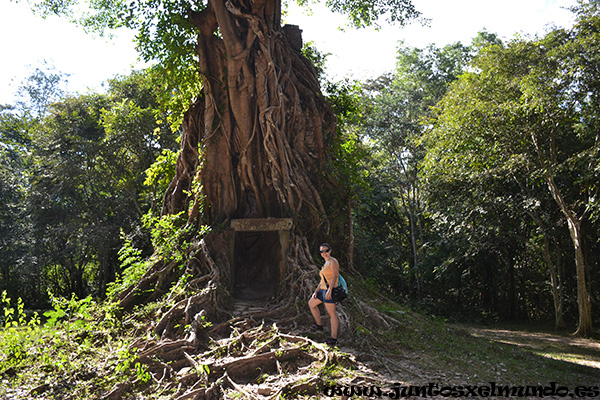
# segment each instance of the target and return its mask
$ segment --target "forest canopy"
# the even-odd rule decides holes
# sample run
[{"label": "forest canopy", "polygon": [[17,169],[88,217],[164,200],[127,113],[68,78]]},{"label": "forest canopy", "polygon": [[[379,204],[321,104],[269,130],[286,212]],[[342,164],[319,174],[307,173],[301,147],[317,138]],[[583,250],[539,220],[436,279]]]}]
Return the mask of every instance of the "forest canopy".
[{"label": "forest canopy", "polygon": [[[212,78],[236,88],[248,88],[259,72],[258,54],[265,54],[260,29],[279,29],[281,8],[275,2],[270,14],[261,1],[263,23],[251,17],[243,4],[227,8],[238,21],[231,33],[233,44],[199,53],[197,40],[229,36],[215,20],[219,15],[213,3],[92,2],[82,15],[74,2],[36,2],[38,12],[66,15],[94,32],[124,26],[139,30],[138,47],[144,59],[157,61],[156,68],[112,80],[107,95],[66,96],[52,86],[60,77],[40,74],[30,82],[30,105],[2,107],[2,136],[2,287],[34,308],[47,305],[46,289],[60,296],[106,296],[106,287],[136,263],[126,256],[149,257],[153,250],[152,231],[161,215],[197,218],[196,227],[242,216],[295,217],[303,237],[317,227],[327,226],[330,234],[346,233],[350,217],[354,236],[347,260],[366,281],[375,282],[391,297],[456,319],[554,319],[557,327],[577,323],[580,335],[589,335],[598,316],[598,240],[599,143],[598,134],[598,1],[581,2],[573,11],[578,19],[573,29],[555,29],[540,38],[518,38],[506,43],[484,30],[471,43],[419,49],[399,46],[396,70],[368,82],[325,82],[323,98],[315,74],[292,49],[271,47],[279,63],[296,56],[289,79],[297,87],[298,109],[293,115],[312,115],[293,128],[263,117],[274,95],[262,106],[249,91],[235,96],[218,85],[207,84]],[[189,142],[192,126],[197,136],[199,125],[227,130],[238,147],[230,156],[240,164],[209,169],[211,173],[246,169],[242,151],[256,126],[277,137],[301,131],[320,132],[296,149],[303,157],[280,154],[288,163],[283,169],[261,164],[266,192],[250,172],[243,172],[228,188],[211,195],[208,175],[200,179],[204,192],[192,185],[198,166],[198,143]],[[356,27],[375,23],[382,17],[401,23],[420,15],[409,2],[380,2],[373,7],[364,2],[330,2],[331,9],[345,13]],[[245,55],[256,52],[251,64],[239,64],[239,58],[222,65],[218,58],[237,49]],[[295,174],[276,176],[284,169],[307,171],[313,178],[300,182]],[[222,100],[227,92],[230,120],[219,119],[225,106],[207,107]],[[251,156],[257,161],[283,150],[274,145]],[[212,216],[193,207],[208,197]],[[292,111],[296,106],[287,100],[275,107]],[[254,114],[247,129],[235,121]],[[188,142],[194,157],[181,162]],[[339,240],[341,248],[350,249],[350,240]],[[333,182],[317,173],[323,167]],[[167,191],[174,182],[181,192]],[[578,321],[568,319],[577,309]],[[325,187],[329,197],[317,196]]]}]

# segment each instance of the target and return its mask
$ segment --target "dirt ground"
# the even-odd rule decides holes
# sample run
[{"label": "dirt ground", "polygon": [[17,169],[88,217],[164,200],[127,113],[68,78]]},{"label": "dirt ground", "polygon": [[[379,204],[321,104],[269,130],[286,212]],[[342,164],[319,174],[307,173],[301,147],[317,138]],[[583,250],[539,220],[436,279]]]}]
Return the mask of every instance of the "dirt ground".
[{"label": "dirt ground", "polygon": [[590,367],[597,368],[600,378],[600,342],[593,339],[578,338],[566,332],[542,330],[531,330],[521,327],[497,328],[470,327],[469,330],[475,336],[483,337],[498,343],[504,343],[521,347],[546,357],[565,360],[578,364]]}]

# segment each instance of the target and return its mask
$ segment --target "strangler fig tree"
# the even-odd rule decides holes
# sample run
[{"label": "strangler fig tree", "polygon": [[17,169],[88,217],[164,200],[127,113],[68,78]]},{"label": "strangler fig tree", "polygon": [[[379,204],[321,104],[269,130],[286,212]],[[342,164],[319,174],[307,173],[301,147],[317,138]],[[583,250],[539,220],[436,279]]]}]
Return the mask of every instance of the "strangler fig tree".
[{"label": "strangler fig tree", "polygon": [[[137,31],[137,47],[143,59],[155,64],[154,70],[161,78],[161,95],[171,110],[171,123],[182,128],[181,149],[177,162],[176,174],[164,198],[162,215],[184,213],[189,216],[188,225],[206,224],[213,228],[209,238],[189,248],[197,252],[186,268],[204,284],[220,282],[224,288],[231,288],[229,272],[233,262],[227,241],[219,235],[219,227],[226,227],[233,219],[286,218],[293,220],[287,257],[291,266],[282,282],[287,297],[302,297],[314,287],[314,271],[306,272],[311,259],[308,247],[318,240],[326,239],[334,244],[340,258],[348,253],[350,214],[347,196],[327,169],[328,155],[336,141],[335,117],[321,92],[316,70],[302,53],[301,29],[296,26],[282,26],[282,0],[94,0],[84,1],[42,0],[34,4],[34,9],[45,15],[51,13],[68,16],[88,30],[104,33],[113,28],[126,27]],[[350,24],[358,27],[374,25],[381,20],[402,24],[419,15],[409,0],[327,0],[328,8],[348,15]],[[165,292],[176,278],[172,276],[177,269],[158,262],[135,287],[122,295],[122,306],[127,307]],[[219,297],[195,301],[199,309],[212,302],[218,308]],[[211,276],[210,281],[199,276]]]}]

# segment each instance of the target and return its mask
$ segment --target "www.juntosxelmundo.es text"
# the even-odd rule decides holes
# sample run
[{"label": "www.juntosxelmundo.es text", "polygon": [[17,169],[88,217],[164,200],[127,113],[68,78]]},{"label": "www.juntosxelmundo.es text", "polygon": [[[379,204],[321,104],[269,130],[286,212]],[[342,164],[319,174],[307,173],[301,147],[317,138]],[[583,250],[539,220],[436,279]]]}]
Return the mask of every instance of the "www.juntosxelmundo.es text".
[{"label": "www.juntosxelmundo.es text", "polygon": [[493,382],[483,385],[443,385],[432,383],[420,386],[413,385],[407,386],[397,383],[390,387],[386,388],[375,386],[344,386],[334,385],[324,387],[323,394],[330,397],[344,395],[349,397],[354,396],[363,396],[369,398],[382,398],[397,399],[409,397],[448,397],[455,398],[460,397],[503,398],[516,398],[533,397],[546,398],[550,397],[585,398],[600,398],[600,385],[582,385],[571,388],[558,385],[555,381],[543,386],[518,386],[500,385]]}]

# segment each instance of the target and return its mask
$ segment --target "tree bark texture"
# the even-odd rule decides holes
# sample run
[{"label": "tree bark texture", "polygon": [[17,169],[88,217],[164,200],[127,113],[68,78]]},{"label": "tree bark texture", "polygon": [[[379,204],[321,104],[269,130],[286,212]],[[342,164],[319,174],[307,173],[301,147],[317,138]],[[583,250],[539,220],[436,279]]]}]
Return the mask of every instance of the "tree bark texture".
[{"label": "tree bark texture", "polygon": [[581,233],[581,225],[585,217],[585,212],[579,217],[574,209],[570,207],[554,179],[553,170],[557,163],[556,129],[551,129],[548,138],[548,149],[544,150],[540,143],[540,139],[536,133],[531,134],[533,144],[537,152],[540,165],[544,171],[543,178],[553,198],[563,214],[566,218],[571,239],[575,253],[575,261],[577,281],[577,289],[578,309],[579,315],[578,322],[578,326],[575,334],[583,337],[589,337],[592,333],[592,325],[591,302],[586,281],[586,264],[582,245],[583,241]]},{"label": "tree bark texture", "polygon": [[548,267],[550,275],[555,316],[555,329],[562,329],[566,327],[566,324],[564,318],[564,275],[562,271],[562,263],[560,250],[557,245],[556,258],[556,262],[553,260],[551,248],[551,237],[547,225],[543,220],[541,216],[537,215],[535,211],[527,212],[540,230],[542,235],[542,255],[545,262]]},{"label": "tree bark texture", "polygon": [[555,315],[555,329],[563,329],[566,325],[564,318],[564,291],[563,276],[560,272],[560,254],[558,257],[558,268],[552,258],[550,246],[550,240],[547,233],[543,231],[543,257],[549,269],[551,281],[553,300]]},{"label": "tree bark texture", "polygon": [[[342,264],[346,265],[352,240],[347,235],[351,212],[345,209],[349,203],[325,171],[327,143],[335,134],[335,116],[321,93],[316,69],[301,53],[302,41],[299,27],[287,25],[281,28],[281,4],[279,0],[209,0],[204,11],[189,13],[190,20],[198,29],[197,46],[202,92],[185,114],[182,127],[181,151],[177,161],[176,174],[164,197],[162,215],[188,212],[188,224],[205,224],[213,227],[212,238],[193,245],[202,253],[200,258],[190,253],[187,268],[210,277],[202,283],[212,282],[211,288],[231,288],[231,271],[236,256],[231,257],[228,246],[220,242],[229,240],[221,229],[232,219],[255,218],[291,218],[293,222],[287,258],[289,270],[280,280],[288,304],[297,300],[304,304],[317,281],[317,269],[308,249],[320,240],[326,240],[333,245]],[[152,300],[167,292],[181,270],[171,265],[163,265],[159,262],[151,268],[135,287],[124,292],[120,298],[122,307],[128,308],[137,303]],[[225,299],[221,294],[212,296],[212,302]],[[193,257],[201,260],[201,265],[194,265]],[[201,285],[196,290],[207,288]]]},{"label": "tree bark texture", "polygon": [[198,53],[204,93],[187,113],[183,127],[182,151],[177,164],[177,175],[165,197],[163,213],[175,213],[187,208],[187,194],[195,178],[201,183],[207,224],[214,225],[233,218],[290,217],[303,231],[317,227],[327,216],[319,194],[321,170],[324,162],[326,136],[334,132],[334,116],[321,94],[315,68],[300,54],[301,42],[299,29],[290,26],[280,27],[281,3],[277,0],[247,2],[239,0],[211,0],[204,11],[191,15],[191,19],[198,28]]},{"label": "tree bark texture", "polygon": [[581,225],[582,221],[568,205],[562,195],[552,176],[548,173],[544,175],[546,182],[553,197],[566,218],[573,247],[575,251],[575,259],[577,282],[578,311],[579,311],[578,327],[575,334],[584,337],[589,337],[592,333],[591,301],[586,281],[586,264],[582,245],[583,241],[581,233]]}]

